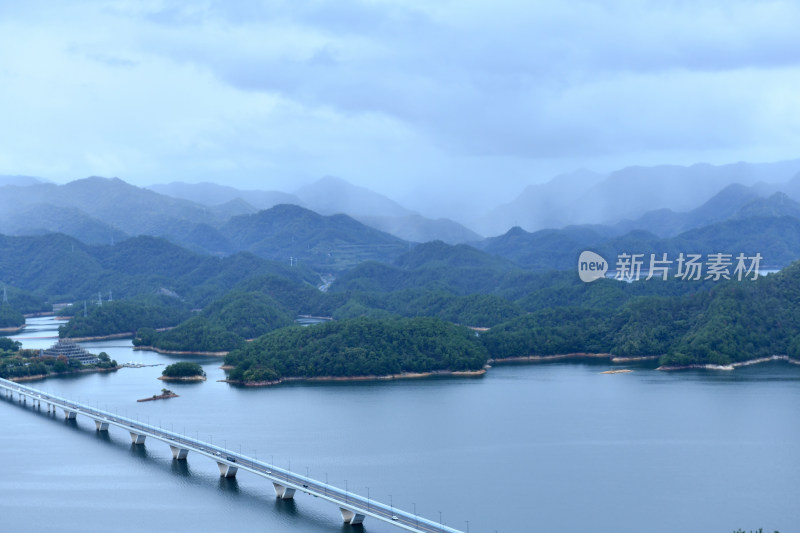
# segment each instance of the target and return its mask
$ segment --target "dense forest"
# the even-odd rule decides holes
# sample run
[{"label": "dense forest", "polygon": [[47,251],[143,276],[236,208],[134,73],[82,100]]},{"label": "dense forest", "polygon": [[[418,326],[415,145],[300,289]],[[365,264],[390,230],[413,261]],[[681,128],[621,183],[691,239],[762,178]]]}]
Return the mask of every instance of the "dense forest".
[{"label": "dense forest", "polygon": [[326,323],[308,327],[293,326],[269,333],[226,356],[225,364],[233,367],[229,374],[229,380],[248,382],[273,381],[288,377],[345,377],[371,375],[380,376],[409,372],[456,371],[481,370],[489,355],[472,330],[433,318],[398,318],[384,319],[362,318]]},{"label": "dense forest", "polygon": [[[0,320],[11,327],[22,324],[22,310],[38,309],[58,298],[92,294],[97,287],[115,287],[115,302],[76,299],[64,312],[73,314],[59,334],[71,337],[134,333],[134,345],[168,351],[229,352],[263,345],[260,341],[246,343],[268,334],[287,335],[297,315],[326,316],[344,324],[362,318],[385,324],[420,317],[485,329],[478,341],[492,358],[588,352],[628,356],[658,356],[662,365],[725,364],[773,354],[800,355],[796,286],[800,286],[797,264],[784,269],[781,273],[752,281],[721,281],[643,280],[627,284],[609,278],[583,284],[573,271],[535,272],[474,247],[433,242],[405,248],[405,252],[384,262],[366,261],[336,275],[333,283],[320,291],[321,277],[310,268],[271,261],[244,252],[222,258],[202,255],[154,237],[136,237],[111,246],[88,246],[61,234],[36,237],[0,238],[0,248],[10,253],[0,259],[0,271],[13,283],[8,286],[8,302],[0,310]],[[42,262],[48,256],[49,268],[25,269],[24,264]],[[364,359],[364,373],[374,370]]]},{"label": "dense forest", "polygon": [[5,304],[0,305],[0,328],[17,328],[23,326],[25,323],[25,318],[23,314],[6,302]]},{"label": "dense forest", "polygon": [[162,376],[170,378],[181,378],[205,376],[205,372],[202,367],[202,366],[197,363],[191,362],[178,362],[168,365],[162,372]]},{"label": "dense forest", "polygon": [[130,300],[121,300],[106,302],[101,305],[94,303],[86,307],[87,315],[83,315],[84,308],[77,306],[70,306],[61,312],[62,316],[74,315],[67,323],[59,326],[59,336],[65,338],[101,336],[124,333],[133,333],[142,328],[150,328],[154,329],[172,327],[189,318],[191,312],[176,299],[164,296],[152,295],[150,296],[140,296]]},{"label": "dense forest", "polygon": [[494,358],[590,352],[627,356],[660,356],[659,363],[669,366],[700,365],[725,365],[750,359],[782,355],[800,358],[800,263],[796,263],[780,272],[757,280],[744,282],[730,281],[719,284],[708,290],[673,296],[648,295],[631,299],[619,308],[560,307],[533,312],[493,328],[481,337],[484,343]]}]

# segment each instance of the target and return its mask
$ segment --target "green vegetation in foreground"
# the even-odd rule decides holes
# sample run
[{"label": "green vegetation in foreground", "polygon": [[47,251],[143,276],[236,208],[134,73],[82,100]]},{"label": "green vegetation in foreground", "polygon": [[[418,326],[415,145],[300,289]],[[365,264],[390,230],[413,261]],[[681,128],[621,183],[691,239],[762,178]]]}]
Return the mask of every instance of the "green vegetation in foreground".
[{"label": "green vegetation in foreground", "polygon": [[121,300],[103,303],[103,305],[92,304],[88,309],[87,316],[83,317],[83,306],[72,306],[61,312],[66,316],[73,315],[69,322],[59,326],[59,337],[64,338],[90,337],[124,333],[132,333],[142,328],[163,328],[175,326],[190,317],[190,312],[178,300],[164,296],[139,297],[134,300]]},{"label": "green vegetation in foreground", "polygon": [[286,377],[338,377],[381,376],[407,372],[458,371],[474,371],[482,369],[488,358],[488,353],[471,330],[434,318],[394,318],[384,319],[364,318],[325,323],[307,327],[294,326],[269,333],[227,355],[224,364],[235,367],[229,372],[229,380],[251,382],[273,381]]},{"label": "green vegetation in foreground", "polygon": [[180,378],[201,376],[205,377],[205,373],[200,364],[191,362],[177,362],[166,367],[162,372],[162,376],[170,378]]},{"label": "green vegetation in foreground", "polygon": [[106,352],[101,352],[97,357],[102,361],[93,365],[83,365],[77,361],[72,361],[62,356],[57,358],[39,356],[40,350],[20,349],[21,344],[6,337],[0,337],[0,377],[7,379],[34,376],[47,376],[61,374],[66,374],[83,371],[89,369],[115,369],[118,365],[115,360],[111,360]]}]

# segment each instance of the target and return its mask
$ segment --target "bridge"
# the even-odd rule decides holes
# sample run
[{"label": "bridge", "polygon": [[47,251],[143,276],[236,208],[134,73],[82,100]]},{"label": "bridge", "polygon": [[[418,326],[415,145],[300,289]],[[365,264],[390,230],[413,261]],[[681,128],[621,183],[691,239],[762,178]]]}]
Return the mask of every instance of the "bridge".
[{"label": "bridge", "polygon": [[40,409],[43,402],[49,411],[62,410],[66,419],[71,420],[80,415],[94,420],[97,432],[107,432],[112,425],[129,433],[133,445],[143,445],[148,438],[168,444],[174,461],[186,461],[189,451],[216,461],[221,477],[234,478],[241,469],[272,481],[277,499],[293,499],[298,491],[327,501],[337,506],[345,523],[355,525],[362,524],[366,517],[371,517],[408,531],[423,533],[463,533],[452,528],[369,498],[364,497],[306,476],[299,475],[240,453],[236,453],[201,440],[183,435],[46,393],[37,389],[0,378],[0,393],[13,400],[16,393],[18,402],[26,405],[30,400],[32,407]]}]

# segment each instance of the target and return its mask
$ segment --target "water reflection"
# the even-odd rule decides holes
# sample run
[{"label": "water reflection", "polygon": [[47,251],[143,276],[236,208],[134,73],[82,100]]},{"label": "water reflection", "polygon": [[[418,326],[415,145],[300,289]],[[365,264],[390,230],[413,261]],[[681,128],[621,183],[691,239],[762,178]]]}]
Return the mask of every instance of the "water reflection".
[{"label": "water reflection", "polygon": [[240,492],[239,485],[237,478],[227,478],[220,475],[218,483],[218,488],[222,491],[234,495],[239,495]]},{"label": "water reflection", "polygon": [[171,465],[171,469],[172,473],[181,477],[191,477],[192,473],[189,465],[188,460],[177,460],[173,459]]},{"label": "water reflection", "polygon": [[142,444],[135,444],[131,443],[129,447],[130,455],[137,458],[142,460],[146,460],[150,458],[146,445]]}]

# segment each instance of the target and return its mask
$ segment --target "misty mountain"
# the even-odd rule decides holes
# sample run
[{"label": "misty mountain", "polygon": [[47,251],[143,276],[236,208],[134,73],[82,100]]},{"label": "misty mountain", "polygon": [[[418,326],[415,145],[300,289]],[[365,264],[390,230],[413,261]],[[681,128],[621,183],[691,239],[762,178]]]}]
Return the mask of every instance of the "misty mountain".
[{"label": "misty mountain", "polygon": [[794,200],[800,202],[800,172],[799,172],[786,182],[776,183],[771,183],[759,182],[752,186],[752,189],[762,197],[767,197],[777,192],[782,192]]},{"label": "misty mountain", "polygon": [[[540,271],[553,269],[570,270],[576,267],[578,257],[583,250],[595,251],[608,260],[613,266],[619,253],[644,254],[645,261],[649,261],[650,253],[659,257],[665,253],[673,260],[681,253],[688,254],[693,253],[705,255],[716,253],[736,254],[743,253],[749,256],[759,253],[764,257],[760,268],[781,268],[800,258],[800,219],[792,216],[751,216],[743,219],[738,212],[734,217],[702,227],[689,230],[672,237],[662,237],[643,230],[633,230],[623,235],[603,234],[594,229],[572,227],[559,230],[542,230],[531,233],[516,227],[504,235],[484,241],[484,250],[506,258],[525,268]],[[766,208],[753,204],[754,212],[768,212],[775,209],[776,204],[786,205],[778,195]]]},{"label": "misty mountain", "polygon": [[0,175],[0,187],[9,185],[22,187],[45,183],[48,181],[41,178],[31,176],[17,175]]},{"label": "misty mountain", "polygon": [[689,211],[704,203],[726,186],[735,183],[750,186],[760,183],[782,183],[800,171],[800,159],[785,162],[760,164],[740,163],[718,166],[699,164],[687,167],[666,165],[651,167],[628,167],[603,176],[584,172],[562,175],[545,184],[529,186],[514,201],[496,208],[483,218],[480,228],[484,234],[491,235],[517,225],[529,231],[592,223],[616,223],[625,219],[636,219],[651,211],[669,209],[676,212]]},{"label": "misty mountain", "polygon": [[0,189],[0,210],[7,214],[13,214],[37,204],[48,204],[77,209],[111,227],[130,235],[148,234],[153,235],[169,235],[173,224],[182,220],[190,220],[199,223],[214,222],[213,214],[205,207],[183,200],[173,198],[131,185],[117,178],[90,177],[61,185],[49,184],[37,184],[23,187],[15,186],[7,186]]},{"label": "misty mountain", "polygon": [[309,208],[321,214],[346,214],[369,226],[411,242],[424,242],[439,240],[450,243],[472,242],[482,239],[480,235],[449,219],[429,219],[416,214],[384,196],[362,187],[355,186],[340,178],[327,177],[300,189],[297,195],[276,191],[242,190],[211,183],[192,184],[177,182],[164,185],[153,185],[148,188],[159,193],[209,206],[216,217],[224,220],[237,215],[250,214],[282,204],[291,204]]},{"label": "misty mountain", "polygon": [[634,220],[624,220],[614,225],[620,234],[639,229],[650,231],[661,236],[673,236],[691,229],[704,226],[730,218],[737,214],[742,208],[760,197],[754,188],[738,184],[731,184],[724,188],[702,205],[689,211],[679,213],[669,209],[662,209],[649,212]]},{"label": "misty mountain", "polygon": [[[253,211],[268,209],[279,204],[292,204],[301,205],[302,203],[297,196],[285,192],[275,191],[253,190],[242,190],[227,186],[206,182],[193,184],[181,182],[173,182],[168,184],[160,184],[152,185],[147,188],[160,194],[189,201],[208,206],[216,206],[237,201],[249,205]],[[245,210],[235,214],[246,214]]]},{"label": "misty mountain", "polygon": [[571,173],[559,175],[545,183],[528,185],[517,198],[508,204],[498,206],[473,224],[483,235],[498,235],[518,226],[531,230],[546,228],[557,228],[576,224],[574,211],[580,206],[571,205],[579,193],[595,186],[605,179],[604,175],[581,169]]},{"label": "misty mountain", "polygon": [[14,211],[5,211],[0,214],[0,233],[7,235],[40,235],[50,233],[63,233],[74,237],[87,244],[108,244],[115,241],[121,241],[128,237],[126,233],[88,215],[79,209],[48,204],[33,204]]},{"label": "misty mountain", "polygon": [[329,176],[302,187],[295,192],[296,196],[300,198],[302,204],[312,210],[324,215],[345,214],[355,218],[366,216],[377,216],[400,217],[416,214],[385,196],[366,188],[353,185],[342,179]]},{"label": "misty mountain", "polygon": [[577,256],[585,249],[595,249],[618,235],[611,228],[600,226],[572,226],[562,229],[548,229],[530,232],[516,226],[503,235],[484,240],[480,244],[481,249],[491,254],[506,258],[523,267],[535,270],[565,269],[572,268],[577,264]]},{"label": "misty mountain", "polygon": [[340,270],[366,260],[389,261],[406,251],[409,245],[403,240],[365,225],[346,215],[323,216],[313,211],[294,205],[280,205],[254,214],[234,217],[220,228],[220,233],[238,250],[245,250],[261,257],[289,263],[290,259],[309,264],[321,269]]},{"label": "misty mountain", "polygon": [[354,218],[367,225],[398,237],[406,241],[422,243],[438,240],[450,244],[458,244],[479,241],[483,237],[453,220],[442,218],[434,220],[415,214],[400,217],[378,216],[359,216]]},{"label": "misty mountain", "polygon": [[747,204],[741,208],[734,214],[733,218],[741,219],[745,219],[757,217],[782,217],[786,216],[800,219],[800,204],[782,192],[777,192],[767,198],[759,198]]}]

